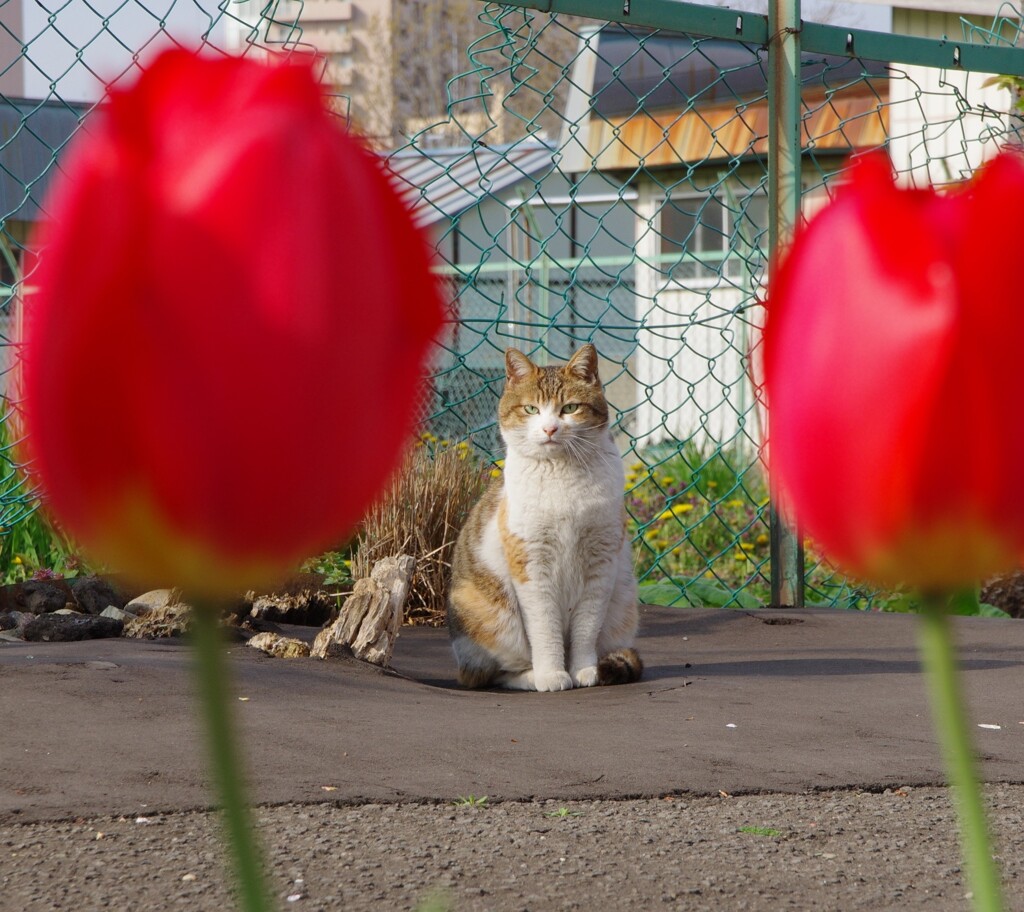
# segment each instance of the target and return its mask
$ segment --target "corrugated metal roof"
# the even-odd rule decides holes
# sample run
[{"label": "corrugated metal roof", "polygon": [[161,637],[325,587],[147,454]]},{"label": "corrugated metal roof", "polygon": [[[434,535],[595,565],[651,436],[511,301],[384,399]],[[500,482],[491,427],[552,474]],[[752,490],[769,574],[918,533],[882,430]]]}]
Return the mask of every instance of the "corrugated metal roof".
[{"label": "corrugated metal roof", "polygon": [[392,154],[384,160],[404,198],[420,224],[428,225],[444,218],[454,218],[486,197],[498,195],[525,178],[537,179],[552,169],[552,148],[533,139],[508,145],[491,147],[479,145],[461,149],[438,150],[408,149]]}]

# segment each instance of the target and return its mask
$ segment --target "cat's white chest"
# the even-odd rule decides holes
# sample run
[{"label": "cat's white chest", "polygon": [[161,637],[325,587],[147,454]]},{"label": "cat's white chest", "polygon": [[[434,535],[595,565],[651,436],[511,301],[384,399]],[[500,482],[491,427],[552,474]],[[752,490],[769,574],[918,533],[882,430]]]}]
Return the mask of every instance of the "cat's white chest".
[{"label": "cat's white chest", "polygon": [[575,526],[589,526],[617,519],[621,511],[623,481],[603,463],[581,467],[576,465],[532,466],[528,464],[520,468],[513,459],[511,467],[507,463],[505,482],[510,530],[521,535],[535,534],[553,528],[568,532]]}]

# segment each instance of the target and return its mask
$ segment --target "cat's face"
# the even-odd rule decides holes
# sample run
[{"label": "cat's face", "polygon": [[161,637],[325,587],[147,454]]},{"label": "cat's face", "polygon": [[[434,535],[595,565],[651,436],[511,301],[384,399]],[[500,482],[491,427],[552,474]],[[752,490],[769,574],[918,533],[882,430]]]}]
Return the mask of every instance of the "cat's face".
[{"label": "cat's face", "polygon": [[509,448],[532,458],[559,458],[567,456],[582,456],[595,447],[594,442],[608,426],[608,407],[597,372],[597,353],[589,343],[577,351],[567,365],[542,367],[535,364],[525,355],[514,349],[506,351],[506,386],[499,404],[499,422],[502,434]]}]

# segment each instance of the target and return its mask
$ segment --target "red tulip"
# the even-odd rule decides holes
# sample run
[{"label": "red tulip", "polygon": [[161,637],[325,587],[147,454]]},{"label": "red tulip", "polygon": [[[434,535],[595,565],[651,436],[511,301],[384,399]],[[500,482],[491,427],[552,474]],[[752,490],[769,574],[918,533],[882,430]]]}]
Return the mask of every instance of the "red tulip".
[{"label": "red tulip", "polygon": [[1024,432],[1019,393],[1024,335],[1024,300],[1019,259],[1024,227],[1024,160],[1004,151],[967,183],[948,192],[897,189],[885,155],[868,156],[856,163],[848,186],[799,234],[771,278],[764,342],[765,385],[770,419],[770,460],[807,533],[836,561],[857,577],[888,584],[900,581],[928,590],[968,584],[1014,564],[1024,552]]},{"label": "red tulip", "polygon": [[29,452],[50,509],[95,558],[139,577],[214,595],[270,584],[298,561],[344,539],[394,468],[415,421],[426,358],[443,313],[425,243],[372,155],[342,131],[306,65],[266,65],[242,59],[205,59],[174,50],[161,56],[130,90],[112,90],[108,105],[91,116],[66,157],[45,207],[50,219],[36,240],[42,254],[28,282],[22,389]]}]

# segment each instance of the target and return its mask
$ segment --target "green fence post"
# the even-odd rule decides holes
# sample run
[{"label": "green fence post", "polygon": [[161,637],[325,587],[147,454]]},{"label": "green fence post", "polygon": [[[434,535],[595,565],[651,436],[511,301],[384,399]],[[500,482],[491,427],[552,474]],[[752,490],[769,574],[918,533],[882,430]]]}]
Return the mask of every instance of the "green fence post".
[{"label": "green fence post", "polygon": [[[770,262],[774,262],[777,251],[789,241],[799,217],[801,184],[800,0],[770,0],[768,21],[769,33],[768,57],[769,151],[768,159],[769,231]],[[804,553],[798,526],[790,527],[783,518],[778,480],[771,472],[770,483],[770,519],[771,601],[774,606],[787,605],[801,607],[804,602]]]}]

